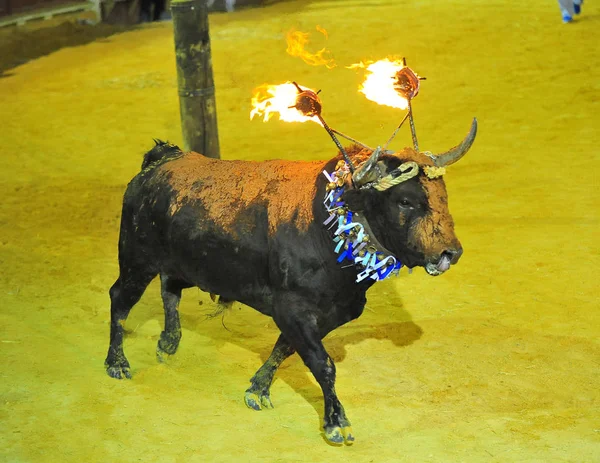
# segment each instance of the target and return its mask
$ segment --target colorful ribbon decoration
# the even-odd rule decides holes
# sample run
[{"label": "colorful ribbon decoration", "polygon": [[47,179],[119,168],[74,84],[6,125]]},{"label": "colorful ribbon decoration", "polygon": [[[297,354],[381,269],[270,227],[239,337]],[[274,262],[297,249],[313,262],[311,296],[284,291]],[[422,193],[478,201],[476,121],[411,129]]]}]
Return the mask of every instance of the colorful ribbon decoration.
[{"label": "colorful ribbon decoration", "polygon": [[343,186],[339,186],[338,181],[348,174],[348,168],[346,164],[330,174],[326,171],[322,171],[330,185],[335,184],[334,188],[327,190],[323,204],[330,215],[322,224],[330,230],[335,228],[333,241],[335,245],[334,250],[338,255],[337,262],[349,261],[360,269],[356,279],[357,283],[369,278],[376,281],[382,280],[393,274],[397,275],[403,265],[397,258],[378,250],[372,245],[363,225],[359,222],[353,220],[353,212],[348,209],[344,202],[340,199],[345,190]]}]

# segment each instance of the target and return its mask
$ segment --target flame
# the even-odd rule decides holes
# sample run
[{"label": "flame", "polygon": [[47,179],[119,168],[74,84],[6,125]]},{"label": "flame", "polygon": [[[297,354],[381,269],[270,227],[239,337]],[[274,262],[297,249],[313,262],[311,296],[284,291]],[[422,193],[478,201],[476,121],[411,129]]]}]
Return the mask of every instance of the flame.
[{"label": "flame", "polygon": [[395,108],[404,109],[408,108],[408,101],[399,94],[394,87],[396,79],[397,72],[404,67],[402,60],[391,61],[388,58],[374,62],[358,63],[347,66],[352,69],[362,68],[368,71],[366,78],[359,90],[370,100],[382,105],[390,106]]},{"label": "flame", "polygon": [[365,63],[361,61],[358,63],[352,64],[348,66],[345,67],[348,69],[364,69],[370,64],[374,62],[372,61],[368,61]]},{"label": "flame", "polygon": [[328,38],[328,32],[323,28],[319,25],[317,25],[315,29],[324,35],[327,40]]},{"label": "flame", "polygon": [[[322,125],[318,118],[314,116],[310,117],[304,116],[301,112],[294,108],[298,91],[295,85],[291,82],[287,82],[279,85],[270,85],[266,84],[259,87],[254,90],[254,94],[251,100],[252,109],[249,116],[251,120],[256,116],[262,117],[263,122],[267,122],[274,114],[278,114],[280,120],[287,122],[301,122],[312,121]],[[304,90],[312,90],[303,86],[299,86]]]},{"label": "flame", "polygon": [[[304,49],[305,45],[309,42],[309,35],[311,34],[292,29],[288,32],[286,37],[287,47],[286,51],[289,55],[299,57],[307,64],[316,66],[323,65],[330,69],[336,66],[335,60],[330,57],[330,51],[325,48],[322,49],[313,54]],[[327,31],[319,26],[315,26],[317,30],[324,35],[327,40],[328,37]]]}]

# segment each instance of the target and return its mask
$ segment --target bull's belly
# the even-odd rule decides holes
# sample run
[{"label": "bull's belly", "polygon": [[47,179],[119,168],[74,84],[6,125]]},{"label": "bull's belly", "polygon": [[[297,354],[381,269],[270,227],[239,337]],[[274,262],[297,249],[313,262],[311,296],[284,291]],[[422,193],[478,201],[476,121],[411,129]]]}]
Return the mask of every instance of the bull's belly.
[{"label": "bull's belly", "polygon": [[267,315],[271,315],[272,292],[269,277],[267,245],[260,248],[245,245],[244,240],[238,241],[226,236],[219,237],[209,233],[198,233],[183,239],[177,239],[170,243],[161,266],[161,272],[182,280],[207,292],[219,295],[226,300],[242,302]]}]

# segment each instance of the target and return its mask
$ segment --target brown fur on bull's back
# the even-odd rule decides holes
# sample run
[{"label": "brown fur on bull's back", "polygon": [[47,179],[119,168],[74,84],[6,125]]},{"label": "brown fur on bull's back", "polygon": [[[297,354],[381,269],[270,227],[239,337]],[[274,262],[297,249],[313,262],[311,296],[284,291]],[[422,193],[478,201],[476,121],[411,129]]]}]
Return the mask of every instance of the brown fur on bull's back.
[{"label": "brown fur on bull's back", "polygon": [[237,219],[251,204],[263,204],[267,210],[269,233],[272,234],[282,223],[291,223],[301,231],[305,231],[313,220],[312,204],[316,195],[316,181],[325,165],[324,161],[308,162],[300,162],[276,160],[261,162],[211,159],[195,152],[191,152],[158,166],[155,179],[166,181],[177,194],[172,200],[170,211],[172,216],[186,201],[200,201],[205,208],[210,219],[225,231],[234,233],[233,224],[238,223]]}]

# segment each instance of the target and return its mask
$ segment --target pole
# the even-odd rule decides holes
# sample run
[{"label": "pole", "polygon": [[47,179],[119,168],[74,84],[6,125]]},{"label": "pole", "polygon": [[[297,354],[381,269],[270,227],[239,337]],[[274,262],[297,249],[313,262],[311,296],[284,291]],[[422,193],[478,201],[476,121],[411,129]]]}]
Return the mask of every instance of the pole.
[{"label": "pole", "polygon": [[220,158],[216,111],[215,90],[213,78],[207,6],[205,0],[172,0],[171,7],[173,22],[181,122],[184,142],[184,149],[198,152],[206,156],[214,158]]}]

